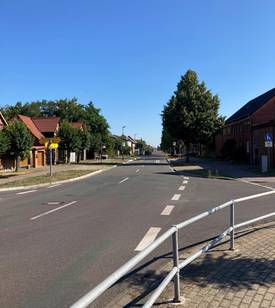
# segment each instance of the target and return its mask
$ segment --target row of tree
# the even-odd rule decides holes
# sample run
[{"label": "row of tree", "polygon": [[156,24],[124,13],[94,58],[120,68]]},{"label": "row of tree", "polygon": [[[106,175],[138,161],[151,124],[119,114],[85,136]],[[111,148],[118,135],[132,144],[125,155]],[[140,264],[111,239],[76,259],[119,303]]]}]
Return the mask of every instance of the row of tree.
[{"label": "row of tree", "polygon": [[[53,101],[47,100],[23,103],[19,102],[14,106],[6,106],[0,109],[7,120],[12,119],[19,114],[25,115],[31,117],[58,117],[61,119],[61,123],[76,122],[80,122],[84,124],[85,130],[84,139],[89,140],[88,148],[94,153],[100,150],[101,144],[105,144],[108,149],[112,151],[112,141],[110,137],[109,126],[100,109],[95,107],[92,101],[86,105],[79,103],[75,97],[71,99],[62,99]],[[77,131],[65,124],[64,129],[61,133],[66,135],[70,134],[74,142],[69,147],[68,143],[60,145],[66,148],[70,147],[70,150],[74,150],[78,152],[80,141],[77,137],[78,133]]]},{"label": "row of tree", "polygon": [[213,147],[215,134],[220,130],[224,123],[224,118],[219,115],[219,99],[217,95],[212,95],[211,91],[206,88],[205,82],[199,82],[196,72],[188,70],[185,75],[181,77],[176,90],[162,111],[162,127],[163,125],[161,144],[161,149],[166,152],[170,151],[175,143],[184,143],[187,153],[186,158],[189,159],[189,150],[191,144],[197,144],[204,145],[209,148]]},{"label": "row of tree", "polygon": [[[77,98],[67,99],[52,101],[45,100],[26,103],[17,102],[15,106],[4,106],[0,110],[8,121],[12,120],[19,114],[31,117],[59,117],[61,122],[58,134],[61,140],[59,147],[60,158],[65,162],[69,162],[70,153],[75,152],[79,161],[83,150],[88,150],[93,158],[96,153],[102,153],[102,148],[109,155],[116,155],[118,152],[124,155],[130,154],[130,148],[128,148],[123,137],[115,137],[110,133],[107,121],[101,113],[100,109],[96,108],[92,102],[86,105],[78,103]],[[3,157],[7,156],[16,160],[16,169],[18,169],[19,161],[25,159],[29,154],[33,144],[33,138],[31,134],[23,123],[19,121],[12,121],[4,130],[0,132],[0,156]],[[136,147],[140,149],[140,153],[147,151],[151,151],[151,147],[146,144],[144,140],[138,140]],[[81,129],[72,126],[71,122],[79,122],[83,124]]]}]

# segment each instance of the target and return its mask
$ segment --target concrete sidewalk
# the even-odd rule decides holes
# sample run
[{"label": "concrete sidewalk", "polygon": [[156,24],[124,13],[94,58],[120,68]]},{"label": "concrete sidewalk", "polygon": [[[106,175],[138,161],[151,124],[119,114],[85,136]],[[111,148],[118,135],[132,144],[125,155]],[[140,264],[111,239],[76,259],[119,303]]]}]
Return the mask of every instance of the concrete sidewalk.
[{"label": "concrete sidewalk", "polygon": [[[244,181],[247,181],[255,183],[275,183],[275,176],[271,175],[263,174],[256,170],[256,169],[249,165],[234,164],[230,162],[219,160],[215,160],[195,158],[192,157],[190,160],[190,170],[192,170],[192,165],[196,165],[204,169],[212,170],[213,171],[217,170],[219,174],[223,174],[229,177]],[[176,171],[186,171],[188,174],[188,169],[186,166],[180,167],[182,166],[173,166]]]},{"label": "concrete sidewalk", "polygon": [[[155,306],[160,308],[165,307],[197,308],[232,307],[237,308],[275,307],[275,223],[273,222],[243,230],[236,233],[236,250],[230,251],[228,242],[224,242],[196,260],[183,270],[181,272],[181,294],[184,299],[182,303],[176,305],[172,303],[173,295],[173,285],[171,282],[155,304]],[[145,301],[144,295],[150,294],[153,285],[157,286],[156,281],[158,278],[158,283],[165,278],[165,273],[171,269],[171,264],[167,265],[158,272],[143,275],[138,278],[133,277],[132,287],[127,289],[124,294],[117,297],[108,307],[116,308],[121,307],[134,307],[141,306]],[[197,246],[180,255],[181,261],[192,254],[202,246]]]}]

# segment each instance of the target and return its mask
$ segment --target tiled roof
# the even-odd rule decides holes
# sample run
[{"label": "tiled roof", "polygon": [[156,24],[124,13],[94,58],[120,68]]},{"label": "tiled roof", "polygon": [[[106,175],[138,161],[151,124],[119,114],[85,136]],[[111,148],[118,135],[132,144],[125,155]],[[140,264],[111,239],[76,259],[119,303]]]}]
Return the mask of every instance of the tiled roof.
[{"label": "tiled roof", "polygon": [[43,118],[39,117],[35,117],[31,119],[40,132],[45,133],[50,132],[54,133],[58,129],[58,125],[60,121],[60,118],[58,117],[47,117]]},{"label": "tiled roof", "polygon": [[81,129],[85,126],[84,125],[82,122],[72,122],[70,123],[72,127],[76,128]]},{"label": "tiled roof", "polygon": [[254,113],[266,103],[273,97],[275,96],[275,87],[267,92],[257,97],[250,101],[246,104],[230,117],[226,120],[226,124],[228,124],[235,121],[243,119],[250,116]]},{"label": "tiled roof", "polygon": [[31,118],[27,116],[22,115],[18,115],[17,118],[23,122],[27,127],[29,129],[33,136],[39,140],[42,140],[40,139],[44,138],[43,134],[41,133],[35,125]]}]

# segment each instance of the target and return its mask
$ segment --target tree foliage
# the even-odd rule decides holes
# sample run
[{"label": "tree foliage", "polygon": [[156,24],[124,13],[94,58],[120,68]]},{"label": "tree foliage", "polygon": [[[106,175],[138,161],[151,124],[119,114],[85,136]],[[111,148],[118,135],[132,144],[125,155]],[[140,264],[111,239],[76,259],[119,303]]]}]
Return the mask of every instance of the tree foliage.
[{"label": "tree foliage", "polygon": [[163,137],[162,143],[163,149],[166,149],[172,141],[183,140],[187,148],[193,143],[208,144],[215,134],[222,127],[223,119],[218,115],[219,103],[219,99],[217,95],[212,95],[211,91],[207,89],[204,82],[199,83],[197,75],[194,71],[188,70],[184,76],[182,76],[180,81],[174,94],[162,111]]},{"label": "tree foliage", "polygon": [[10,157],[16,160],[16,171],[18,171],[20,160],[23,160],[29,157],[30,151],[31,151],[34,139],[25,124],[20,121],[15,121],[10,125],[4,128],[3,134],[5,134],[7,139],[8,139],[9,145],[7,152],[9,156]]},{"label": "tree foliage", "polygon": [[6,133],[2,131],[0,131],[0,157],[2,157],[6,155],[10,147],[10,141]]}]

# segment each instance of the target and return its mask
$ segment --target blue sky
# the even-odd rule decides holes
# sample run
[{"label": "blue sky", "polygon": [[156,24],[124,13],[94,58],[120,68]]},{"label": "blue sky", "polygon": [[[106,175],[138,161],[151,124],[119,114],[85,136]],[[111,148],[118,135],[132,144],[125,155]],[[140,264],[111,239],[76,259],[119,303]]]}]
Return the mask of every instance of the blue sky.
[{"label": "blue sky", "polygon": [[213,93],[219,95],[221,102],[221,114],[228,116],[250,99],[274,87],[275,71],[275,2],[271,0],[208,0],[193,1],[181,0],[73,0],[0,0],[0,105],[14,104],[18,101],[29,101],[41,99],[54,99],[76,97],[83,103],[87,103],[91,100],[100,108],[110,124],[112,133],[120,134],[122,125],[126,125],[125,133],[141,137],[156,146],[160,142],[161,126],[160,114],[163,106],[172,94],[180,77],[190,68],[198,72],[200,80],[204,80]]}]

